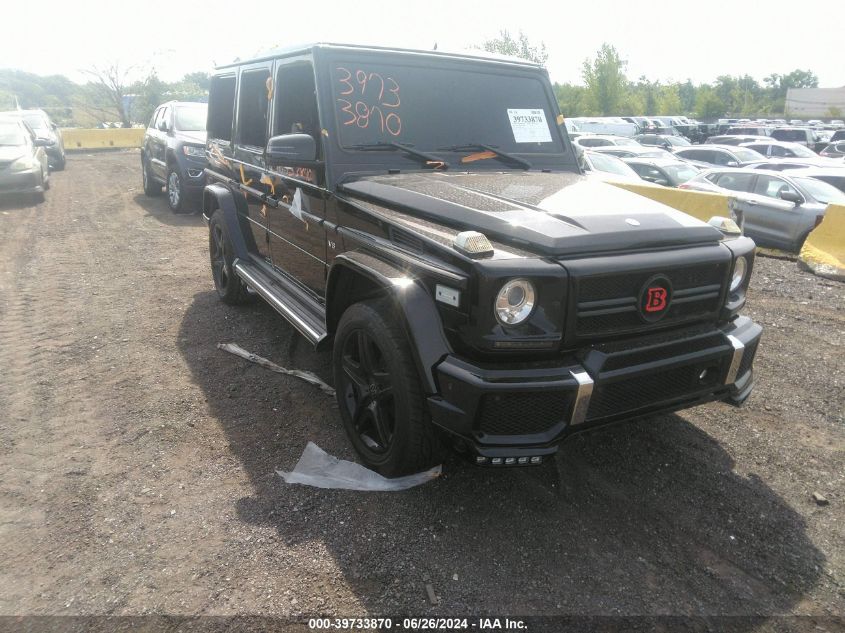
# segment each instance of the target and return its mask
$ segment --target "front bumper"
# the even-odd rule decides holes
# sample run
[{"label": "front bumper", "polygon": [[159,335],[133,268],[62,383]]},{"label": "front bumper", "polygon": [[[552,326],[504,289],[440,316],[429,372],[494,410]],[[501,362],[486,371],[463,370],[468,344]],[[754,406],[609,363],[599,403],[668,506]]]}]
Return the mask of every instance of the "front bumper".
[{"label": "front bumper", "polygon": [[26,170],[28,171],[12,172],[4,169],[0,174],[0,193],[7,194],[38,193],[43,192],[40,170],[36,169]]},{"label": "front bumper", "polygon": [[718,399],[738,406],[749,396],[753,386],[752,364],[763,328],[746,317],[739,317],[722,327],[704,326],[586,347],[556,362],[482,365],[448,355],[435,369],[440,392],[427,400],[433,423],[459,438],[473,450],[479,463],[512,464],[538,463],[543,457],[556,452],[558,444],[570,435],[611,422],[686,408]]}]

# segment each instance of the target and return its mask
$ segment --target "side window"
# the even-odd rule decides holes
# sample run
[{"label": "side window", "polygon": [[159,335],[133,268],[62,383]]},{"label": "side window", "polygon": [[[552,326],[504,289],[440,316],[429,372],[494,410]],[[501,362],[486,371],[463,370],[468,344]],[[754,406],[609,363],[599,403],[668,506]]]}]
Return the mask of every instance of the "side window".
[{"label": "side window", "polygon": [[167,106],[163,108],[160,117],[160,121],[164,122],[167,126],[166,130],[172,127],[170,119],[171,110],[171,106]]},{"label": "side window", "polygon": [[262,69],[243,71],[241,77],[238,101],[237,128],[236,138],[239,145],[265,148],[268,137],[268,116],[271,92],[270,73],[269,69]]},{"label": "side window", "polygon": [[719,174],[717,181],[718,186],[734,191],[743,192],[747,192],[751,190],[754,174],[738,172],[728,172]]},{"label": "side window", "polygon": [[712,151],[713,157],[712,163],[713,162],[718,165],[726,165],[730,162],[735,162],[735,159],[731,155],[726,152],[718,151]]},{"label": "side window", "polygon": [[794,193],[798,193],[794,188],[785,181],[777,177],[764,175],[760,175],[755,186],[754,193],[772,198],[778,198],[781,191],[789,191]]},{"label": "side window", "polygon": [[310,134],[316,139],[318,158],[322,155],[322,148],[314,74],[311,64],[307,62],[297,62],[280,67],[277,73],[275,91],[275,108],[272,129],[273,136],[294,133]]},{"label": "side window", "polygon": [[154,112],[152,116],[148,125],[149,128],[154,128],[158,116],[160,112],[160,108],[157,108]]},{"label": "side window", "polygon": [[581,140],[580,144],[583,146],[589,147],[608,146],[614,144],[604,139],[590,138],[586,138]]},{"label": "side window", "polygon": [[232,141],[232,131],[234,116],[234,107],[236,88],[236,78],[233,74],[224,76],[216,76],[211,79],[209,93],[208,134],[208,138],[228,141]]},{"label": "side window", "polygon": [[795,156],[792,152],[780,146],[776,146],[772,145],[771,148],[771,155],[776,157],[780,157]]}]

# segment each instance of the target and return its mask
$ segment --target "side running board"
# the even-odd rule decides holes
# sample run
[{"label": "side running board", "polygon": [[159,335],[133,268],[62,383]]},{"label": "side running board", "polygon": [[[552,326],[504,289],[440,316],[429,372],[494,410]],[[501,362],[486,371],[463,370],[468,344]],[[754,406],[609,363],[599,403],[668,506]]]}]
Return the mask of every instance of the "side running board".
[{"label": "side running board", "polygon": [[325,323],[325,309],[293,284],[278,278],[272,278],[256,266],[237,258],[234,263],[235,272],[248,286],[254,290],[316,347],[328,338]]}]

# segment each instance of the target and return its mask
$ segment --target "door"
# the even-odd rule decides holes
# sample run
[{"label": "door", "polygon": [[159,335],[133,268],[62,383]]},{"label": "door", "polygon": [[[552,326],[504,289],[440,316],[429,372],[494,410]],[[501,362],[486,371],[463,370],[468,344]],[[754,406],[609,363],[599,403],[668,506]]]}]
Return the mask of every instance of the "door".
[{"label": "door", "polygon": [[[161,107],[155,122],[155,128],[150,138],[150,162],[151,168],[155,176],[164,182],[166,175],[166,162],[167,132],[170,128],[170,120],[171,106]],[[164,126],[164,130],[160,129]]]},{"label": "door", "polygon": [[751,198],[756,203],[745,217],[745,233],[763,245],[789,249],[795,240],[793,234],[797,228],[800,212],[796,205],[779,197],[781,192],[786,191],[800,195],[798,191],[784,179],[777,176],[761,174],[757,176]]},{"label": "door", "polygon": [[[272,166],[274,196],[279,202],[279,206],[268,210],[270,252],[273,266],[300,284],[317,298],[324,297],[326,278],[326,233],[323,225],[326,209],[325,170],[319,165],[281,164]],[[274,80],[274,107],[272,121],[272,136],[294,133],[311,134],[316,140],[318,161],[322,159],[322,149],[313,66],[306,57],[278,62]]]}]

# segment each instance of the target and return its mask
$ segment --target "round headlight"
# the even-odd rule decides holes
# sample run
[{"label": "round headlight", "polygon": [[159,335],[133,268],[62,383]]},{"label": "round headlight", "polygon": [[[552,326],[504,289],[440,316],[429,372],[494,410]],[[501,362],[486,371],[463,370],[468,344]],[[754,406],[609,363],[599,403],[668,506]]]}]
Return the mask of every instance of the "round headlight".
[{"label": "round headlight", "polygon": [[523,322],[531,315],[535,302],[535,290],[533,284],[525,279],[513,279],[504,284],[496,297],[495,306],[495,315],[500,322],[507,325],[514,325]]},{"label": "round headlight", "polygon": [[738,289],[745,279],[747,268],[747,261],[745,257],[739,257],[735,262],[732,276],[730,284],[730,291],[733,292]]}]

